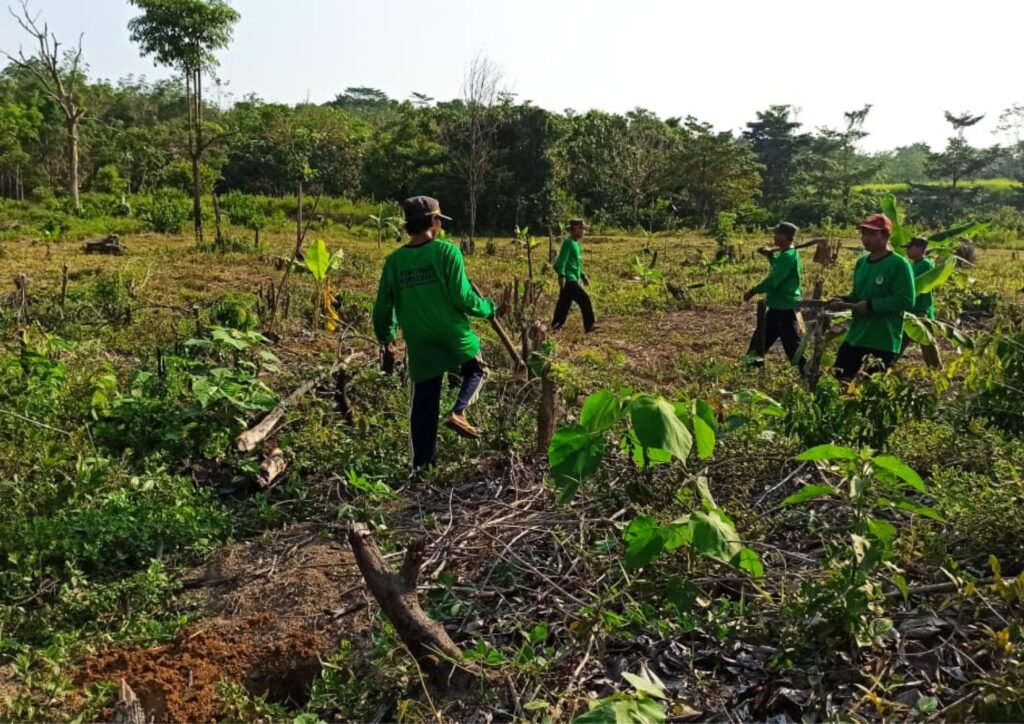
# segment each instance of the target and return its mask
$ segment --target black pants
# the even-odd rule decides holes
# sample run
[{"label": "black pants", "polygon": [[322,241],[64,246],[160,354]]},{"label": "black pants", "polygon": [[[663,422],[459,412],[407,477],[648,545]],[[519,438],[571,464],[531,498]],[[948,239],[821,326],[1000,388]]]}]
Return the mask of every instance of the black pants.
[{"label": "black pants", "polygon": [[579,306],[583,317],[584,329],[589,331],[594,327],[595,319],[592,305],[589,296],[582,286],[576,282],[566,281],[560,292],[556,305],[551,326],[554,331],[561,328],[565,323],[573,301]]},{"label": "black pants", "polygon": [[[777,340],[781,340],[787,358],[802,370],[806,361],[802,358],[793,362],[801,341],[797,319],[796,310],[778,310],[768,309],[754,332],[747,354],[763,358],[771,348]],[[754,366],[763,366],[763,359],[753,363]]]},{"label": "black pants", "polygon": [[875,371],[888,369],[899,357],[898,353],[873,349],[857,346],[852,346],[844,342],[839,348],[833,372],[838,379],[847,381],[854,379],[867,359],[870,367],[875,367]]},{"label": "black pants", "polygon": [[[444,375],[440,375],[425,381],[414,383],[410,415],[411,440],[414,468],[432,466],[436,463],[438,426],[439,422],[440,404]],[[481,359],[472,359],[463,364],[459,372],[461,384],[453,412],[461,415],[475,400],[483,384],[486,374]]]}]

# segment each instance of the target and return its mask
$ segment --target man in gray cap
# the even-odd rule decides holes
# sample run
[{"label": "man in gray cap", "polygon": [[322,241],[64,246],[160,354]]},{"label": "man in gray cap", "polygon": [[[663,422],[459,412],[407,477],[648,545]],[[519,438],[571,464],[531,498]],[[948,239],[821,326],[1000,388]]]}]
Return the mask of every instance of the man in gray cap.
[{"label": "man in gray cap", "polygon": [[582,286],[589,286],[589,279],[583,270],[581,247],[580,243],[586,234],[586,223],[581,219],[574,219],[569,222],[569,237],[564,240],[559,254],[553,266],[559,278],[560,292],[556,305],[551,326],[551,330],[557,330],[564,326],[573,301],[579,306],[582,314],[585,332],[590,332],[596,329],[594,312],[590,298]]},{"label": "man in gray cap", "polygon": [[767,256],[771,269],[768,275],[757,285],[744,294],[744,301],[749,301],[757,294],[765,294],[766,313],[758,321],[747,355],[754,366],[763,366],[763,359],[776,340],[781,339],[786,354],[790,361],[803,369],[804,359],[794,359],[800,344],[800,334],[796,312],[796,305],[801,299],[802,264],[799,251],[793,247],[798,227],[788,222],[782,222],[774,229],[774,249],[764,248],[758,250]]},{"label": "man in gray cap", "polygon": [[495,313],[495,303],[476,294],[466,275],[462,253],[455,245],[440,239],[442,215],[438,200],[430,197],[418,196],[407,199],[403,204],[410,241],[387,258],[383,268],[373,315],[375,334],[381,346],[389,346],[397,335],[396,320],[404,336],[408,352],[408,369],[413,388],[410,417],[413,468],[432,467],[436,461],[438,421],[444,373],[458,369],[462,380],[456,402],[445,423],[462,437],[476,439],[480,433],[466,420],[465,411],[476,399],[485,378],[485,369],[480,356],[480,341],[470,325],[469,316],[490,319]]}]

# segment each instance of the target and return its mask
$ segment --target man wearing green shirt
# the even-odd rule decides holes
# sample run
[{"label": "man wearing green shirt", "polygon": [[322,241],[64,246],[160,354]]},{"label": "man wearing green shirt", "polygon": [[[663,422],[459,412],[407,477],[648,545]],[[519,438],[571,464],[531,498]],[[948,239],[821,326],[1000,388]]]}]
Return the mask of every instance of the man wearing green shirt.
[{"label": "man wearing green shirt", "polygon": [[802,262],[798,251],[793,246],[798,227],[784,221],[776,227],[774,234],[775,250],[767,249],[759,250],[767,256],[771,269],[765,279],[744,294],[744,301],[749,301],[757,294],[765,294],[766,313],[755,330],[747,355],[754,360],[752,364],[758,367],[763,366],[763,358],[777,340],[781,339],[786,354],[789,360],[803,369],[804,359],[794,360],[800,344],[796,305],[801,299]]},{"label": "man wearing green shirt", "polygon": [[413,469],[432,466],[436,463],[437,434],[443,378],[446,372],[459,369],[462,380],[456,403],[445,423],[463,437],[474,439],[480,434],[465,418],[465,410],[475,401],[486,375],[479,353],[480,342],[470,325],[469,316],[490,319],[495,313],[494,302],[477,295],[468,280],[461,251],[454,245],[440,239],[442,216],[438,200],[418,195],[403,202],[410,242],[391,254],[384,263],[373,315],[375,334],[381,346],[389,346],[396,337],[396,320],[403,333],[408,351],[408,372],[413,385],[410,419]]},{"label": "man wearing green shirt", "polygon": [[[935,268],[934,262],[926,257],[928,241],[922,237],[914,237],[907,243],[907,258],[911,263],[915,279],[915,286],[922,276]],[[934,320],[935,316],[934,298],[931,292],[917,294],[914,306],[911,312],[916,316]],[[941,368],[941,358],[937,348],[932,345],[922,345],[922,355],[927,365],[933,368]],[[905,352],[911,341],[909,335],[904,334],[901,355]]]},{"label": "man wearing green shirt", "polygon": [[556,305],[551,326],[552,330],[557,330],[564,326],[573,301],[579,306],[582,314],[585,331],[590,332],[595,330],[595,318],[590,298],[582,286],[589,286],[589,280],[583,270],[581,248],[580,243],[586,232],[586,225],[582,219],[572,219],[570,223],[570,236],[564,240],[554,266],[559,278],[560,292]]},{"label": "man wearing green shirt", "polygon": [[852,292],[848,295],[830,300],[830,308],[836,310],[848,309],[854,314],[846,337],[838,352],[834,370],[835,376],[842,380],[853,380],[867,358],[887,369],[898,357],[902,346],[904,313],[912,309],[916,297],[913,270],[905,258],[893,252],[889,242],[892,231],[892,221],[882,213],[869,216],[859,227],[862,244],[867,252],[858,259],[855,267]]}]

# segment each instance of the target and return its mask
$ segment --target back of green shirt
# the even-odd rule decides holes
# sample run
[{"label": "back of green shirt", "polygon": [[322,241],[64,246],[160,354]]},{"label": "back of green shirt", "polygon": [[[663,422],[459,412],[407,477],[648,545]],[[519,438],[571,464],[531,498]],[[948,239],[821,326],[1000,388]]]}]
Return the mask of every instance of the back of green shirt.
[{"label": "back of green shirt", "polygon": [[913,271],[906,257],[891,252],[886,256],[873,262],[866,253],[858,259],[855,267],[853,292],[844,299],[851,302],[868,301],[870,309],[865,315],[854,315],[845,339],[848,344],[882,351],[898,353],[902,346],[904,314],[914,308],[915,290]]},{"label": "back of green shirt", "polygon": [[582,257],[580,244],[576,239],[569,237],[564,240],[557,258],[553,266],[559,277],[565,277],[567,281],[578,283],[583,275]]},{"label": "back of green shirt", "polygon": [[[922,294],[918,294],[912,311],[915,315],[927,317],[929,319],[935,319],[935,311],[932,291]],[[915,279],[932,270],[935,266],[933,261],[927,258],[924,258],[912,264]]]},{"label": "back of green shirt", "polygon": [[408,349],[410,378],[414,383],[428,380],[456,368],[479,354],[480,341],[472,329],[467,315],[489,319],[494,313],[494,303],[477,295],[473,290],[466,275],[462,252],[450,242],[435,240],[418,246],[405,246],[392,253],[384,263],[373,315],[375,334],[380,344],[386,344],[395,338],[395,320],[401,329]]},{"label": "back of green shirt", "polygon": [[767,277],[750,291],[756,294],[764,293],[766,308],[774,310],[790,310],[795,308],[796,303],[802,299],[801,285],[802,275],[802,263],[798,249],[788,249],[769,257],[771,270]]}]

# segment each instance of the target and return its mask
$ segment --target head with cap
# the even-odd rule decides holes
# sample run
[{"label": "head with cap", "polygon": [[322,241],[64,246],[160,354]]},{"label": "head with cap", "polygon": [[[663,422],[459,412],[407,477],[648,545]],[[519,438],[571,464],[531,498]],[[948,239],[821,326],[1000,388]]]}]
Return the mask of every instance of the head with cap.
[{"label": "head with cap", "polygon": [[441,220],[452,220],[447,216],[442,214],[438,200],[428,196],[413,196],[402,202],[402,206],[405,213],[405,225],[408,233],[413,236],[432,231],[435,239],[441,228]]},{"label": "head with cap", "polygon": [[857,227],[860,231],[862,244],[868,253],[879,253],[887,247],[892,231],[892,221],[884,214],[875,214],[869,216]]},{"label": "head with cap", "polygon": [[585,235],[588,227],[583,219],[579,218],[574,218],[569,221],[569,235],[576,240],[582,239]]},{"label": "head with cap", "polygon": [[915,262],[923,259],[927,251],[928,241],[925,237],[913,237],[908,243],[906,249],[908,258]]},{"label": "head with cap", "polygon": [[798,230],[797,226],[789,222],[781,222],[774,228],[774,242],[777,247],[781,249],[788,248],[793,242],[796,236]]}]

